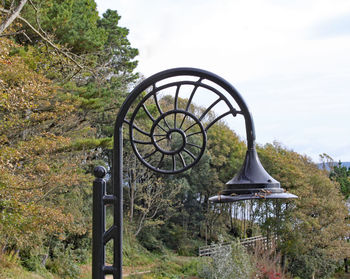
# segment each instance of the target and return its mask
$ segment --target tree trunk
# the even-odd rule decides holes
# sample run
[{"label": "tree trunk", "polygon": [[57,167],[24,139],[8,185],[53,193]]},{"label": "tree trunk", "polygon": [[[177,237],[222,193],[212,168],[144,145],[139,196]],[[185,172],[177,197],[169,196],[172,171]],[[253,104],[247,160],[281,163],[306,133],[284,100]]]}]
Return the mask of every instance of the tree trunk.
[{"label": "tree trunk", "polygon": [[348,258],[346,258],[344,259],[345,273],[346,273],[350,272],[348,270]]},{"label": "tree trunk", "polygon": [[130,222],[134,221],[133,220],[134,210],[134,189],[132,185],[130,191],[131,191],[130,196]]},{"label": "tree trunk", "polygon": [[6,28],[8,28],[11,24],[19,15],[21,11],[25,4],[26,4],[27,0],[21,0],[19,4],[13,11],[0,25],[0,35],[4,32]]},{"label": "tree trunk", "polygon": [[246,204],[244,200],[243,205],[243,237],[245,240],[246,236]]},{"label": "tree trunk", "polygon": [[2,254],[4,254],[7,248],[7,243],[5,243],[2,248]]},{"label": "tree trunk", "polygon": [[229,212],[230,218],[230,230],[233,231],[233,218],[232,213],[233,215],[232,209],[233,205],[231,204],[230,203],[230,208]]},{"label": "tree trunk", "polygon": [[135,172],[131,169],[128,174],[129,175],[129,179],[130,197],[130,208],[129,219],[131,223],[133,221],[134,213],[135,194],[136,185],[136,181],[134,173]]},{"label": "tree trunk", "polygon": [[209,206],[209,199],[206,199],[207,203],[206,221],[205,222],[205,242],[207,246],[208,244],[208,228],[209,224],[208,220]]},{"label": "tree trunk", "polygon": [[45,254],[41,256],[43,257],[42,258],[41,264],[44,268],[46,266],[46,262],[49,256],[49,254]]}]

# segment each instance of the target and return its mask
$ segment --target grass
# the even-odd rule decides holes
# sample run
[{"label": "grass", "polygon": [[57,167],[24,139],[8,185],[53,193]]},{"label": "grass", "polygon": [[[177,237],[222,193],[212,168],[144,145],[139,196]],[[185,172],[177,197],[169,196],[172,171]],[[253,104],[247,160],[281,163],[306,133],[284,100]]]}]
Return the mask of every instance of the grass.
[{"label": "grass", "polygon": [[32,272],[27,270],[23,267],[20,264],[17,258],[10,255],[0,255],[0,279],[58,279],[60,278],[52,274],[46,270],[43,270],[39,272]]},{"label": "grass", "polygon": [[53,276],[48,276],[48,274],[45,276],[40,275],[37,273],[27,271],[23,268],[19,266],[15,266],[17,267],[5,268],[3,268],[0,272],[0,278],[3,279],[50,279],[56,278]]},{"label": "grass", "polygon": [[[143,279],[193,279],[199,277],[195,277],[197,272],[197,266],[199,261],[197,257],[190,257],[178,256],[173,253],[167,250],[165,254],[159,255],[150,254],[150,258],[146,259],[146,261],[142,263],[139,262],[139,258],[137,261],[139,265],[134,264],[132,265],[127,265],[123,267],[123,273],[125,278],[136,279],[142,278]],[[81,266],[81,274],[80,279],[91,279],[91,263]],[[108,276],[106,278],[110,279]]]}]

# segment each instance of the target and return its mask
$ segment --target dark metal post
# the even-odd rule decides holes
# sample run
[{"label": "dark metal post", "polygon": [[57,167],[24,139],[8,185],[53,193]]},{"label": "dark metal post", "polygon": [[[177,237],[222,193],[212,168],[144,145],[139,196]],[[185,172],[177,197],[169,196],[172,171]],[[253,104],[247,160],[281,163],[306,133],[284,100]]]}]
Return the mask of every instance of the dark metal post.
[{"label": "dark metal post", "polygon": [[348,273],[349,272],[348,267],[348,258],[346,258],[344,259],[345,273]]},{"label": "dark metal post", "polygon": [[104,274],[103,267],[105,263],[105,247],[103,238],[105,231],[105,209],[103,200],[103,196],[105,195],[106,186],[106,182],[104,178],[106,174],[106,168],[99,166],[94,169],[94,174],[96,178],[93,183],[93,224],[92,247],[92,277],[95,279],[100,279],[104,278]]},{"label": "dark metal post", "polygon": [[116,202],[114,208],[114,222],[115,226],[114,253],[114,262],[113,266],[115,267],[114,271],[115,279],[122,279],[122,251],[123,229],[123,176],[122,178],[123,172],[123,129],[121,125],[120,127],[116,128],[114,142],[115,140],[115,146],[113,156],[113,169],[115,181],[118,186],[113,189]]},{"label": "dark metal post", "polygon": [[[192,68],[176,68],[161,72],[150,77],[136,86],[129,95],[121,107],[115,122],[112,170],[113,195],[105,195],[106,183],[103,178],[106,174],[106,170],[102,167],[95,168],[94,173],[96,177],[93,191],[93,279],[103,279],[106,274],[113,274],[114,279],[122,279],[122,249],[123,225],[123,125],[127,124],[129,128],[130,143],[135,154],[144,165],[155,172],[165,174],[177,174],[193,167],[201,159],[206,147],[208,129],[218,121],[229,115],[234,116],[243,115],[246,127],[248,151],[244,165],[237,177],[230,181],[227,195],[214,196],[214,202],[236,201],[242,199],[271,198],[285,198],[290,197],[280,188],[280,184],[271,177],[263,168],[257,156],[255,148],[255,131],[252,117],[244,100],[232,85],[217,75],[203,70]],[[190,110],[194,95],[201,94],[199,88],[208,91],[216,96],[216,100],[203,112],[197,115]],[[162,111],[159,100],[162,90],[177,87],[174,99],[174,106],[166,111]],[[179,96],[182,86],[193,86],[192,91],[185,107],[180,109],[178,102]],[[105,247],[109,240],[114,240],[114,253],[113,266],[105,266]],[[147,116],[153,124],[149,131],[145,131],[137,126],[137,116],[140,111]],[[208,118],[209,112],[219,103],[225,104],[226,109],[208,124],[201,120]],[[105,225],[105,205],[114,205],[114,224],[106,230]],[[173,134],[181,135],[182,142],[178,147],[164,147],[159,143],[166,137],[170,142]],[[146,103],[153,100],[158,111],[157,117],[148,111]],[[170,81],[165,84],[158,83],[172,77],[183,77],[182,81]],[[272,194],[262,196],[259,191],[263,188],[268,188]],[[154,150],[150,154],[148,149],[142,150],[139,145],[150,147]],[[220,90],[202,81],[208,81],[215,84],[221,88]],[[236,109],[227,97],[227,93],[236,103]],[[185,118],[193,124],[188,127],[184,127]],[[136,133],[141,133],[147,140],[137,138]],[[236,200],[232,200],[231,193],[237,193]],[[190,137],[196,137],[196,143],[189,140]],[[167,161],[173,164],[163,164]],[[243,191],[239,187],[243,185]],[[269,188],[272,184],[273,189]],[[128,110],[132,108],[133,112]]]}]

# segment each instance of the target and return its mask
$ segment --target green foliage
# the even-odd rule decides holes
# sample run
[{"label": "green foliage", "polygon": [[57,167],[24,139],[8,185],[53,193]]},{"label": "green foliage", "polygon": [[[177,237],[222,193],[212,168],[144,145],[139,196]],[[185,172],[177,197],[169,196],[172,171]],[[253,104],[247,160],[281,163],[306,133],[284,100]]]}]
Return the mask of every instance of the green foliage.
[{"label": "green foliage", "polygon": [[62,243],[57,243],[57,246],[53,247],[53,252],[54,256],[50,258],[46,266],[48,270],[54,273],[59,275],[63,278],[76,278],[80,272],[79,263],[76,258],[73,250],[71,246],[69,245],[65,247]]},{"label": "green foliage", "polygon": [[299,198],[292,203],[288,203],[284,205],[271,202],[265,203],[260,216],[263,227],[267,232],[273,231],[281,237],[280,247],[289,259],[289,270],[294,274],[302,275],[298,272],[300,264],[304,266],[303,273],[308,274],[318,273],[318,278],[328,277],[334,268],[333,263],[343,259],[349,252],[349,243],[344,240],[348,233],[348,228],[345,221],[348,214],[343,198],[336,185],[328,178],[326,173],[318,169],[318,167],[307,158],[284,148],[278,144],[273,145],[266,145],[265,148],[259,150],[260,159],[269,173],[281,183],[282,187],[296,194]]},{"label": "green foliage", "polygon": [[174,257],[176,256],[168,253],[161,257],[161,258],[158,266],[152,270],[151,276],[146,278],[163,279],[173,279],[192,278],[196,278],[193,276],[197,276],[197,272],[199,261],[197,258]]},{"label": "green foliage", "polygon": [[323,253],[319,249],[315,248],[307,254],[295,255],[295,257],[290,258],[290,262],[289,267],[293,274],[298,276],[303,279],[320,278],[328,278],[333,275],[336,270],[339,266],[339,262],[338,262],[331,257],[325,257]]},{"label": "green foliage", "polygon": [[[105,50],[110,50],[107,56],[103,57],[104,60],[111,64],[113,69],[115,69],[114,74],[118,74],[125,71],[131,74],[137,65],[137,61],[131,61],[138,55],[138,51],[136,48],[132,48],[127,38],[129,31],[127,28],[118,26],[118,23],[121,17],[120,17],[117,12],[109,9],[104,13],[102,18],[98,20],[98,26],[105,31],[107,35],[107,39],[104,45]],[[129,82],[133,80],[130,78]]]},{"label": "green foliage", "polygon": [[146,248],[148,250],[152,252],[156,252],[160,253],[164,249],[163,244],[160,240],[160,236],[158,231],[156,227],[153,227],[149,226],[142,230],[138,236],[138,239],[141,244],[142,242],[142,246]]},{"label": "green foliage", "polygon": [[343,167],[340,161],[337,166],[336,164],[332,169],[330,173],[330,178],[338,183],[339,183],[341,193],[342,193],[346,200],[347,199],[348,199],[350,195],[350,168],[348,168],[344,166]]},{"label": "green foliage", "polygon": [[161,240],[165,243],[167,247],[173,250],[177,251],[178,254],[182,256],[197,256],[198,252],[198,247],[202,246],[204,245],[204,241],[200,239],[191,237],[190,233],[181,226],[171,223],[167,225],[169,226],[164,226],[161,231],[159,236]]},{"label": "green foliage", "polygon": [[[42,38],[25,25],[13,25],[13,29],[23,28],[31,39],[31,43],[18,35],[17,40],[25,44],[21,46],[7,40],[2,40],[0,49],[0,114],[1,118],[0,133],[0,170],[0,207],[0,248],[6,251],[19,250],[23,265],[33,270],[45,268],[41,263],[42,252],[50,251],[46,267],[53,272],[69,278],[76,277],[78,273],[77,263],[86,261],[87,248],[84,243],[88,240],[91,223],[91,186],[91,170],[96,162],[104,162],[112,145],[112,133],[114,121],[119,107],[126,95],[129,83],[137,79],[137,74],[133,73],[137,63],[134,59],[138,53],[137,49],[132,48],[127,38],[128,30],[118,26],[119,16],[116,11],[107,11],[103,17],[99,18],[94,0],[64,1],[59,0],[41,1],[34,0],[26,5],[21,14],[44,36],[57,46],[55,48],[43,42]],[[58,239],[54,249],[48,239]],[[51,83],[47,78],[64,83],[59,85]],[[83,65],[77,72],[77,64]]]},{"label": "green foliage", "polygon": [[91,138],[83,138],[81,139],[77,139],[68,147],[66,148],[69,150],[88,150],[100,147],[101,148],[111,149],[112,147],[112,139],[110,138],[101,138],[97,139]]},{"label": "green foliage", "polygon": [[199,277],[207,279],[232,279],[230,278],[245,279],[250,278],[254,269],[250,257],[242,245],[238,242],[233,242],[231,246],[223,246],[222,239],[217,245],[217,252],[213,254],[209,258],[205,258],[199,267]]},{"label": "green foliage", "polygon": [[209,129],[208,133],[208,152],[210,155],[210,162],[211,168],[215,168],[217,172],[218,177],[220,181],[225,183],[231,179],[236,172],[238,172],[243,162],[246,150],[246,146],[238,137],[228,126],[221,122],[220,122]]},{"label": "green foliage", "polygon": [[[78,277],[78,264],[87,261],[91,235],[91,170],[96,163],[110,166],[115,117],[131,86],[139,78],[136,72],[138,50],[132,47],[128,39],[129,29],[119,26],[120,16],[116,11],[108,10],[99,18],[94,0],[52,0],[44,1],[34,0],[26,6],[21,15],[57,46],[51,47],[25,25],[13,24],[13,31],[26,30],[31,42],[20,35],[16,37],[20,45],[6,39],[0,40],[0,250],[13,257],[15,266],[20,262],[29,270],[37,270],[52,277],[47,269],[66,278]],[[304,279],[313,276],[320,278],[329,276],[335,269],[337,261],[349,255],[349,244],[343,240],[348,234],[346,220],[348,212],[344,204],[350,193],[349,169],[336,165],[329,178],[307,158],[276,144],[259,147],[259,156],[266,170],[281,183],[283,188],[300,196],[295,202],[260,201],[253,204],[244,202],[233,205],[213,205],[208,202],[209,197],[218,193],[240,168],[246,149],[244,142],[224,123],[218,121],[208,132],[207,150],[196,166],[180,175],[163,177],[150,173],[137,161],[130,148],[125,147],[125,211],[124,254],[124,262],[129,266],[158,264],[152,278],[183,278],[180,276],[196,276],[197,260],[183,261],[168,255],[169,248],[184,256],[195,256],[198,246],[215,241],[221,233],[229,241],[235,236],[245,236],[249,230],[279,235],[279,248],[287,259],[288,270]],[[218,254],[200,267],[205,278],[248,278],[252,267],[245,251],[236,243],[229,249],[235,252]],[[149,128],[154,124],[143,112],[136,117],[141,127]],[[174,102],[171,96],[164,96],[160,101],[162,107],[169,108]],[[192,104],[190,110],[200,114],[204,109]],[[146,104],[153,116],[158,113],[156,106]],[[107,261],[112,261],[111,244],[107,248]],[[13,264],[0,258],[0,267]],[[179,107],[187,105],[187,100],[179,98]],[[13,279],[0,268],[0,274]],[[161,259],[159,253],[166,254]]]},{"label": "green foliage", "polygon": [[[94,0],[52,0],[43,2],[35,1],[34,2],[40,9],[40,26],[38,26],[36,18],[37,16],[36,12],[30,4],[26,6],[23,12],[23,16],[27,18],[38,30],[42,29],[49,33],[54,34],[58,43],[67,47],[77,54],[87,53],[101,49],[107,37],[105,31],[97,26],[97,22],[99,18],[98,13],[96,8],[96,4]],[[29,28],[27,31],[32,38],[35,36]]]}]

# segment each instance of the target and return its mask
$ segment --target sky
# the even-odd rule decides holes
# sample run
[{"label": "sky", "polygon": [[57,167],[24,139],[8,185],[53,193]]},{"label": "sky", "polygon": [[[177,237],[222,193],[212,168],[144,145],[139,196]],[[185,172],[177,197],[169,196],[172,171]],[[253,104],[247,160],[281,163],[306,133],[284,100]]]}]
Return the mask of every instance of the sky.
[{"label": "sky", "polygon": [[[130,32],[128,37],[132,46],[139,49],[138,66],[137,71],[146,77],[163,70],[175,67],[191,67],[204,69],[219,75],[231,83],[240,93],[246,102],[253,116],[258,144],[270,143],[277,141],[287,148],[308,156],[316,163],[320,162],[319,154],[326,153],[337,161],[350,161],[350,0],[174,0],[96,0],[101,15],[106,9],[117,10],[121,18],[119,25],[128,28]],[[229,122],[228,124],[244,139],[245,133],[243,128]]]}]

